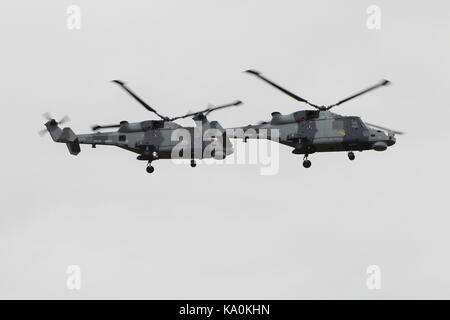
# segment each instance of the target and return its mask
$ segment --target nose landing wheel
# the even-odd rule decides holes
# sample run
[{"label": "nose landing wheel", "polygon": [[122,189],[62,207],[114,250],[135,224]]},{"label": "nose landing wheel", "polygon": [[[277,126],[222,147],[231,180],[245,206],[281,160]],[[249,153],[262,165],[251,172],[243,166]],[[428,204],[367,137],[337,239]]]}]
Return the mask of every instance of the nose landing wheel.
[{"label": "nose landing wheel", "polygon": [[355,158],[355,154],[352,152],[348,152],[348,156],[349,160],[353,161]]},{"label": "nose landing wheel", "polygon": [[310,160],[308,160],[308,155],[305,155],[304,158],[303,164],[304,168],[308,168],[311,167],[311,163],[312,164]]},{"label": "nose landing wheel", "polygon": [[193,158],[190,163],[190,166],[193,168],[197,166],[195,165],[197,165],[195,160]]}]

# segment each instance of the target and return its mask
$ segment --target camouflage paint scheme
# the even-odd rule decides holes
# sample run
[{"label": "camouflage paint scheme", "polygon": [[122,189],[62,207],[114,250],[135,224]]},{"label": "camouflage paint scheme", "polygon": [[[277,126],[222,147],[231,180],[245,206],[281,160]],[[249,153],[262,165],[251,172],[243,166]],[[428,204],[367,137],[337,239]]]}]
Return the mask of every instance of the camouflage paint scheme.
[{"label": "camouflage paint scheme", "polygon": [[[394,135],[400,132],[374,125],[367,126],[359,117],[351,116],[343,116],[330,112],[330,109],[378,88],[389,85],[390,81],[383,79],[378,83],[331,105],[325,106],[317,105],[295,94],[262,75],[259,71],[251,69],[245,71],[294,99],[317,109],[298,111],[284,116],[278,112],[273,112],[271,121],[256,125],[251,125],[244,127],[234,128],[228,133],[228,137],[241,138],[245,141],[249,138],[266,138],[294,148],[293,153],[305,155],[304,166],[308,168],[312,164],[307,158],[310,153],[320,152],[348,151],[349,160],[355,159],[353,151],[373,150],[383,151],[396,142]],[[270,131],[276,130],[278,134],[270,138]],[[382,131],[377,129],[387,130],[388,134]]]},{"label": "camouflage paint scheme", "polygon": [[[88,144],[95,148],[98,145],[110,145],[119,147],[138,154],[137,159],[151,161],[161,159],[171,159],[173,150],[180,142],[180,140],[172,140],[172,135],[177,129],[186,130],[192,140],[190,141],[191,153],[185,155],[181,153],[180,158],[193,159],[201,159],[207,157],[223,158],[233,153],[232,144],[228,139],[224,139],[225,143],[216,146],[211,154],[203,151],[213,142],[207,135],[208,129],[217,129],[210,131],[224,134],[225,130],[220,125],[217,121],[208,122],[206,116],[200,115],[194,118],[198,128],[190,127],[183,127],[172,121],[156,120],[151,120],[134,123],[123,122],[117,131],[107,132],[100,132],[89,134],[81,134],[77,135],[69,128],[61,129],[58,124],[54,119],[49,120],[45,125],[53,140],[60,143],[66,143],[70,153],[77,156],[80,151],[80,144]],[[198,144],[199,149],[194,141],[195,138],[202,138]],[[225,153],[221,152],[225,149]]]},{"label": "camouflage paint scheme", "polygon": [[[395,144],[396,140],[393,133],[388,133],[368,126],[357,116],[342,116],[329,111],[313,110],[303,110],[286,115],[282,115],[278,112],[273,112],[271,121],[257,125],[252,125],[225,129],[216,121],[209,122],[204,115],[195,118],[197,128],[191,127],[183,127],[172,121],[156,120],[151,120],[134,123],[123,123],[117,131],[77,135],[69,128],[61,129],[53,118],[45,124],[53,140],[60,143],[66,143],[70,153],[76,156],[80,151],[80,144],[116,146],[138,154],[137,159],[151,161],[161,159],[171,159],[173,150],[181,141],[172,138],[174,131],[178,129],[185,129],[191,139],[191,154],[179,154],[180,158],[193,159],[198,159],[214,157],[221,159],[234,152],[229,138],[256,139],[269,139],[294,148],[293,153],[307,155],[317,152],[356,151],[370,150],[383,151]],[[222,134],[223,148],[214,147],[219,153],[210,155],[204,151],[211,142],[205,136],[205,132],[209,129],[216,129]],[[193,148],[197,145],[193,140],[200,137],[204,137],[199,144],[200,148]],[[272,137],[270,136],[271,130],[278,130],[279,135]]]},{"label": "camouflage paint scheme", "polygon": [[[382,151],[386,150],[388,146],[392,146],[396,141],[393,133],[386,133],[380,130],[369,127],[358,117],[352,116],[342,116],[329,111],[315,110],[303,110],[286,115],[282,115],[278,112],[273,112],[271,121],[257,125],[250,125],[242,127],[227,129],[227,137],[232,138],[253,139],[266,138],[294,148],[293,153],[306,155],[317,152],[352,151],[374,150],[378,151]],[[270,129],[278,130],[279,134],[279,140],[270,136]]]},{"label": "camouflage paint scheme", "polygon": [[[100,133],[75,135],[73,131],[69,128],[60,129],[56,120],[50,119],[45,125],[54,141],[66,144],[71,154],[76,155],[80,152],[80,144],[103,145],[113,145],[139,154],[137,160],[147,160],[150,166],[151,161],[159,159],[184,158],[192,159],[191,166],[195,166],[195,160],[210,157],[221,159],[234,152],[229,138],[256,139],[269,139],[294,148],[293,154],[305,154],[303,165],[308,169],[312,163],[307,159],[308,155],[317,152],[326,152],[347,151],[350,161],[355,158],[353,151],[373,150],[382,151],[395,144],[395,133],[402,134],[401,132],[365,123],[357,116],[343,116],[330,112],[330,109],[380,87],[389,85],[390,81],[384,79],[370,87],[328,106],[319,106],[285,89],[254,70],[245,71],[253,75],[298,101],[305,103],[317,110],[304,110],[285,115],[278,112],[273,112],[271,121],[260,124],[227,129],[223,129],[217,121],[209,122],[206,117],[209,112],[241,104],[241,100],[232,103],[216,107],[212,106],[202,111],[171,118],[163,116],[147,104],[128,88],[124,82],[116,80],[113,81],[124,89],[145,108],[159,116],[163,120],[152,120],[135,123],[122,122],[118,125],[102,126],[96,126],[92,129],[118,127],[118,131]],[[196,123],[196,127],[182,127],[173,121],[192,116]],[[188,154],[180,154],[180,142],[190,145]],[[182,140],[178,139],[181,135],[173,136],[180,129],[184,129],[184,134]],[[214,129],[215,133],[210,134],[210,129]],[[153,172],[151,165],[148,172]]]}]

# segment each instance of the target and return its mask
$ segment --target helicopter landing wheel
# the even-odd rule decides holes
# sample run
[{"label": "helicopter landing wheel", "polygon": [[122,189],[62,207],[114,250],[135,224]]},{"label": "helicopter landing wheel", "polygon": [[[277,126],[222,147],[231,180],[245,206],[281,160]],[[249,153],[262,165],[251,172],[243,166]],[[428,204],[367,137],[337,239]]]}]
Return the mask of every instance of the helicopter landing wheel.
[{"label": "helicopter landing wheel", "polygon": [[307,168],[311,167],[311,162],[312,161],[308,160],[308,154],[305,154],[304,159],[303,157],[304,162],[303,160],[303,165],[306,169]]},{"label": "helicopter landing wheel", "polygon": [[154,168],[151,164],[151,162],[149,162],[146,169],[147,173],[152,173],[154,172]]},{"label": "helicopter landing wheel", "polygon": [[303,161],[303,165],[306,169],[307,168],[311,167],[311,163],[312,164],[310,160],[305,160]]},{"label": "helicopter landing wheel", "polygon": [[193,158],[190,163],[190,166],[193,168],[197,167],[195,166],[197,165],[195,160]]},{"label": "helicopter landing wheel", "polygon": [[349,160],[353,161],[355,158],[355,154],[352,152],[348,152],[348,156]]}]

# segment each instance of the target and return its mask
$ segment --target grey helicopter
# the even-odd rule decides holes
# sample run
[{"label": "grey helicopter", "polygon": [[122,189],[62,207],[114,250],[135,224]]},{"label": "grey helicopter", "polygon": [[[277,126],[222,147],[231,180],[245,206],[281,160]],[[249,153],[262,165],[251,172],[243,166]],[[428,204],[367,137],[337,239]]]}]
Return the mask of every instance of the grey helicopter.
[{"label": "grey helicopter", "polygon": [[[218,106],[209,105],[206,109],[171,118],[162,115],[140,98],[121,81],[112,80],[127,92],[147,110],[157,115],[162,120],[149,120],[132,123],[125,121],[110,125],[92,125],[93,132],[104,129],[118,128],[117,131],[100,132],[85,134],[75,134],[69,126],[62,129],[58,126],[68,121],[67,115],[60,121],[56,121],[47,113],[43,114],[47,120],[45,127],[39,134],[42,135],[49,132],[52,139],[56,142],[66,144],[71,155],[78,155],[81,151],[80,144],[88,144],[94,148],[98,145],[109,145],[118,147],[138,154],[137,159],[147,161],[146,171],[150,173],[154,172],[153,161],[163,159],[190,159],[190,167],[196,167],[196,159],[212,158],[222,159],[233,153],[232,144],[226,136],[225,129],[216,121],[210,121],[206,118],[210,113],[217,110],[240,105],[241,101],[237,100],[231,103]],[[184,127],[174,122],[179,119],[191,117],[196,122],[196,127]]]},{"label": "grey helicopter", "polygon": [[[356,116],[344,116],[332,113],[331,109],[377,88],[391,84],[388,80],[382,80],[378,83],[368,88],[350,96],[334,104],[326,106],[319,106],[289,91],[265,77],[260,72],[253,70],[247,70],[246,72],[257,77],[272,86],[296,100],[312,107],[317,110],[303,110],[284,115],[279,112],[273,112],[271,120],[252,125],[227,129],[227,138],[242,138],[246,143],[248,139],[269,139],[294,148],[292,153],[304,155],[303,160],[303,166],[307,168],[311,167],[311,162],[308,158],[312,153],[346,151],[350,160],[355,160],[355,151],[363,151],[368,150],[383,151],[396,143],[395,135],[404,133],[394,130],[365,122]],[[278,133],[276,137],[270,134],[271,130],[277,130]]]}]

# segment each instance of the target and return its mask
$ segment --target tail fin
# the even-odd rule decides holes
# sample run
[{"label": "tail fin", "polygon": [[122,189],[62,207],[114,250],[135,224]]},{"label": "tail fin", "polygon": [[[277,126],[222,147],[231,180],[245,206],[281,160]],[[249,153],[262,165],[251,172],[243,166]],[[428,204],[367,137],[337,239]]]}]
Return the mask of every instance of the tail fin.
[{"label": "tail fin", "polygon": [[69,151],[72,155],[77,155],[81,151],[78,138],[75,133],[71,129],[67,127],[63,129],[59,127],[57,122],[53,119],[50,119],[45,125],[53,140],[60,143],[66,143]]},{"label": "tail fin", "polygon": [[52,138],[55,142],[60,142],[57,140],[61,137],[62,131],[59,127],[57,122],[53,118],[46,123],[45,124],[46,127]]},{"label": "tail fin", "polygon": [[78,138],[70,128],[67,127],[62,130],[62,133],[61,138],[67,141],[66,144],[71,155],[78,155],[81,151]]}]

